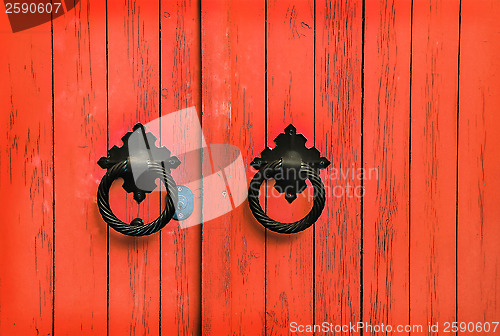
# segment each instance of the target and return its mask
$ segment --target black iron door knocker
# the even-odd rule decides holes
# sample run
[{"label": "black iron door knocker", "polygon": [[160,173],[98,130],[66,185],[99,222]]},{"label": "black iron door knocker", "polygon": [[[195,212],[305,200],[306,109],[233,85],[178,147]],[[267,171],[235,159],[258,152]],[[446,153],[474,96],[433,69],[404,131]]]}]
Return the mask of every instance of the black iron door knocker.
[{"label": "black iron door knocker", "polygon": [[[320,153],[315,147],[309,148],[305,146],[307,139],[301,134],[296,134],[296,128],[290,124],[286,129],[273,140],[277,146],[273,149],[267,147],[261,153],[261,157],[257,157],[250,163],[258,171],[251,181],[248,193],[249,206],[254,216],[262,225],[271,230],[280,233],[295,233],[307,229],[320,217],[325,205],[325,190],[324,185],[319,175],[319,169],[324,169],[330,165],[330,161],[324,157],[320,157]],[[273,178],[276,182],[274,188],[279,192],[285,194],[285,198],[290,204],[297,198],[297,194],[301,193],[307,188],[306,179],[310,180],[314,191],[312,209],[305,217],[295,222],[287,223],[282,223],[272,219],[265,213],[259,201],[259,191],[263,182]]]},{"label": "black iron door knocker", "polygon": [[[181,163],[177,157],[170,155],[170,151],[165,147],[159,147],[155,146],[156,138],[152,133],[146,133],[143,125],[139,123],[133,127],[133,132],[129,132],[122,138],[123,146],[119,147],[115,146],[108,150],[108,155],[99,159],[98,165],[102,168],[107,170],[99,185],[97,195],[97,202],[101,216],[110,227],[123,234],[131,236],[142,236],[154,233],[163,228],[175,215],[178,196],[178,188],[170,173],[171,169],[177,168]],[[129,193],[133,193],[133,198],[139,204],[146,198],[146,194],[152,192],[156,186],[155,182],[158,177],[164,183],[167,190],[167,195],[165,208],[156,220],[146,225],[142,219],[137,218],[128,223],[121,221],[112,211],[109,204],[109,192],[112,182],[118,178],[124,178],[123,188]]]}]

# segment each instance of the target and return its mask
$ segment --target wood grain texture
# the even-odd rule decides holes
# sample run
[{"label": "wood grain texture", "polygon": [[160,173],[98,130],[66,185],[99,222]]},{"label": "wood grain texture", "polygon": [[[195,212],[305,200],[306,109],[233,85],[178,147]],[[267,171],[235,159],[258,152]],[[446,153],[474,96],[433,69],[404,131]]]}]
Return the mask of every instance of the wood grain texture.
[{"label": "wood grain texture", "polygon": [[[363,166],[365,170],[363,212],[363,321],[372,325],[384,323],[395,325],[408,323],[409,311],[409,258],[408,254],[409,242],[409,160],[410,78],[409,74],[411,42],[411,1],[370,1],[366,3],[365,14],[364,114],[363,123]],[[368,329],[365,334],[377,334]]]},{"label": "wood grain texture", "polygon": [[0,55],[0,98],[1,106],[0,123],[4,129],[0,137],[0,203],[2,211],[2,224],[0,228],[0,335],[33,335],[38,333],[46,335],[52,334],[52,316],[53,294],[52,288],[53,234],[53,180],[52,93],[51,25],[47,23],[22,32],[12,33],[7,16],[2,14],[0,21],[0,36],[2,47]]},{"label": "wood grain texture", "polygon": [[56,227],[55,264],[55,301],[54,306],[55,334],[70,334],[103,335],[107,329],[107,267],[106,263],[107,247],[107,225],[102,222],[97,206],[95,194],[103,172],[96,164],[97,157],[105,155],[107,149],[106,106],[106,13],[105,4],[93,3],[84,0],[75,10],[54,22],[54,89],[55,189],[55,223]]},{"label": "wood grain texture", "polygon": [[[500,250],[499,246],[500,236],[499,220],[500,216],[499,197],[500,180],[498,176],[500,161],[498,150],[500,143],[500,117],[498,110],[500,99],[500,91],[498,85],[500,78],[500,64],[498,56],[500,52],[500,3],[496,1],[476,1],[462,0],[461,19],[459,111],[458,168],[458,280],[458,321],[473,322],[499,321],[500,311],[498,304],[500,300]],[[471,332],[464,332],[459,335],[467,335]]]},{"label": "wood grain texture", "polygon": [[[0,335],[290,335],[290,322],[305,325],[326,322],[341,325],[360,321],[375,325],[422,324],[426,335],[428,322],[490,322],[499,319],[500,287],[499,158],[500,3],[495,0],[193,0],[167,1],[110,0],[103,2],[65,0],[68,13],[44,24],[13,34],[7,15],[0,17],[0,107],[0,123],[6,128],[0,136],[0,207],[4,212],[0,233]],[[124,236],[108,228],[98,213],[95,194],[103,172],[95,162],[138,122],[144,123],[184,164],[172,173],[180,185],[194,181],[195,211],[189,220],[169,223],[160,233],[140,238]],[[322,175],[327,191],[327,205],[316,225],[298,234],[282,235],[265,230],[253,217],[246,202],[235,207],[233,181],[249,182],[255,172],[249,164],[290,122],[333,163]],[[111,209],[126,222],[138,216],[149,222],[159,215],[166,195],[161,186],[138,206],[116,180],[111,191]],[[299,220],[311,208],[311,187],[290,206],[271,184],[261,189],[270,217],[283,221]],[[244,171],[223,171],[218,160],[233,155],[215,144],[231,144],[241,149]],[[178,124],[164,124],[157,120],[182,110]],[[185,125],[182,118],[194,110],[193,124]],[[204,152],[184,153],[209,143]],[[362,335],[379,334],[366,328]]]},{"label": "wood grain texture", "polygon": [[[203,131],[209,144],[231,144],[239,147],[242,152],[245,170],[226,176],[226,184],[220,192],[209,188],[209,183],[204,182],[204,195],[203,204],[204,214],[214,207],[223,207],[223,202],[216,199],[226,190],[235,199],[234,181],[249,181],[255,172],[249,165],[254,156],[258,156],[265,144],[265,1],[240,1],[203,1],[202,5]],[[252,216],[246,201],[231,212],[220,217],[203,223],[203,253],[202,288],[203,335],[265,335],[265,230]],[[210,159],[214,161],[223,154],[212,151]]]},{"label": "wood grain texture", "polygon": [[[161,1],[160,5],[161,29],[161,116],[176,114],[174,123],[161,122],[162,145],[167,146],[183,163],[171,173],[178,185],[185,185],[189,182],[192,191],[196,194],[194,202],[195,210],[187,221],[178,222],[172,221],[161,231],[161,335],[201,335],[201,196],[201,156],[197,152],[194,156],[191,149],[202,146],[201,134],[198,129],[201,121],[201,82],[200,17],[198,1],[183,1],[179,2]],[[184,114],[177,111],[193,107],[197,110],[196,125],[187,124],[187,119],[183,119]],[[171,136],[172,140],[164,142],[166,136]]]},{"label": "wood grain texture", "polygon": [[[459,1],[436,1],[415,1],[413,5],[412,56],[411,153],[411,219],[410,242],[410,290],[411,322],[425,326],[429,323],[455,321],[456,295],[456,166],[458,64],[459,26]],[[423,334],[432,334],[426,328]]]},{"label": "wood grain texture", "polygon": [[[108,60],[108,98],[109,146],[122,145],[121,137],[138,122],[145,124],[159,119],[159,2],[122,1],[115,0],[107,2]],[[160,304],[160,253],[160,235],[156,234],[139,238],[125,236],[109,228],[109,335],[134,335],[141,334],[154,335],[159,334]],[[160,200],[157,193],[152,193],[138,206],[129,194],[125,199],[121,183],[116,181],[110,192],[110,205],[119,218],[129,221],[138,216],[149,222],[160,214]]]},{"label": "wood grain texture", "polygon": [[363,47],[362,42],[363,18],[362,1],[347,2],[343,1],[317,1],[316,6],[316,53],[315,84],[316,88],[315,101],[316,148],[333,163],[322,176],[328,196],[324,212],[315,225],[315,323],[319,324],[325,321],[338,325],[359,322],[361,309],[360,298],[361,190],[361,181],[358,177],[358,169],[362,167],[361,160],[362,57]]},{"label": "wood grain texture", "polygon": [[[314,140],[314,1],[267,1],[267,145],[274,147],[273,139],[292,123],[297,127],[297,132],[302,134],[308,139],[307,146],[313,146]],[[289,334],[290,322],[301,324],[313,324],[313,229],[310,228],[298,234],[288,235],[274,233],[268,230],[266,237],[266,329],[268,335],[278,335]],[[267,212],[271,218],[281,221],[289,221],[301,219],[311,208],[311,188],[303,192],[292,204],[288,204],[283,195],[269,188],[267,195]]]}]

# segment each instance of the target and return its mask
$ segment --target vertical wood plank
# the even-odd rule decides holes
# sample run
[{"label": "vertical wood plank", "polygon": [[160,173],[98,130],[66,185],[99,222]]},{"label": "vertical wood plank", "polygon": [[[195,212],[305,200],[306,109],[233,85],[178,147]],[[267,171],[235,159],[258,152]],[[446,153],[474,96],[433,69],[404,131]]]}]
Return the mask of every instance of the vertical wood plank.
[{"label": "vertical wood plank", "polygon": [[[159,118],[159,3],[133,1],[111,0],[107,2],[108,60],[108,98],[109,146],[122,145],[121,137],[139,122],[146,124]],[[154,335],[159,333],[160,301],[160,261],[160,233],[144,237],[129,237],[109,229],[109,335],[130,335],[143,334]],[[120,219],[130,221],[137,216],[149,222],[160,214],[160,200],[157,193],[152,193],[138,206],[130,195],[123,197],[125,193],[120,182],[116,182],[110,193],[110,205]]]},{"label": "vertical wood plank", "polygon": [[[194,226],[183,227],[184,222],[172,222],[161,231],[161,323],[163,327],[161,331],[162,335],[201,335],[201,196],[201,162],[199,154],[195,155],[189,150],[202,145],[201,134],[191,125],[186,124],[182,116],[175,118],[176,122],[169,125],[161,122],[162,141],[169,131],[174,139],[161,144],[168,147],[181,161],[182,165],[171,173],[179,186],[185,181],[189,181],[191,187],[194,183],[199,189],[190,188],[196,194],[194,204],[195,209],[189,219]],[[201,119],[201,88],[200,11],[199,2],[195,0],[177,2],[161,1],[160,6],[161,32],[161,115],[165,116],[195,106],[198,115],[197,124]]]},{"label": "vertical wood plank", "polygon": [[[298,133],[302,133],[308,140],[307,147],[314,144],[314,1],[277,1],[269,0],[267,4],[267,94],[267,145],[274,147],[273,140],[287,126],[292,123],[296,126]],[[290,333],[290,323],[295,322],[299,324],[313,324],[313,229],[310,228],[297,234],[288,235],[275,233],[268,230],[266,237],[266,326],[268,335],[281,335]],[[288,204],[283,195],[268,189],[267,208],[270,217],[280,221],[298,220],[308,212],[311,206],[308,195],[312,194],[308,187],[292,204]]]},{"label": "vertical wood plank", "polygon": [[[408,323],[409,311],[409,231],[409,164],[410,76],[411,24],[411,1],[367,1],[365,9],[365,36],[363,149],[365,194],[363,204],[363,322],[373,325],[384,323],[395,325]],[[365,329],[365,335],[377,334],[374,330]]]},{"label": "vertical wood plank", "polygon": [[84,0],[72,11],[54,22],[54,108],[55,122],[54,136],[55,142],[55,220],[56,230],[55,267],[55,334],[68,334],[103,335],[107,329],[107,268],[106,264],[107,246],[106,224],[101,221],[96,202],[96,191],[103,172],[96,164],[97,158],[104,155],[107,149],[106,108],[106,12],[105,3],[90,2]]},{"label": "vertical wood plank", "polygon": [[[497,110],[500,103],[500,90],[498,84],[500,80],[500,64],[498,55],[500,54],[500,3],[496,1],[481,0],[477,1],[462,0],[461,19],[459,113],[458,190],[458,321],[463,322],[485,322],[498,321],[499,315],[500,289],[500,230],[499,223],[500,213],[499,200],[500,179],[498,177],[500,162],[498,151],[500,144],[500,115]],[[471,332],[464,332],[459,335],[467,335]]]},{"label": "vertical wood plank", "polygon": [[[202,59],[203,73],[202,77],[203,129],[208,144],[218,143],[237,145],[241,150],[247,176],[233,176],[232,178],[248,182],[255,172],[250,166],[251,161],[265,146],[265,1],[204,1],[202,3]],[[265,230],[253,217],[246,201],[231,212],[213,220],[203,222],[203,252],[202,289],[203,335],[265,335]],[[208,188],[204,181],[204,194],[203,205],[204,213],[209,212],[211,208],[221,206],[217,200],[221,196]],[[210,164],[205,157],[204,164]]]},{"label": "vertical wood plank", "polygon": [[3,210],[2,223],[0,230],[0,322],[0,335],[18,335],[41,334],[48,335],[52,333],[53,279],[53,200],[52,97],[51,22],[20,32],[12,33],[6,14],[0,18],[0,33],[2,44],[0,56],[1,71],[0,96],[1,109],[0,122],[4,129],[0,137],[0,203]]},{"label": "vertical wood plank", "polygon": [[457,93],[458,87],[459,1],[432,1],[413,1],[412,56],[411,155],[411,211],[410,252],[410,287],[411,323],[424,325],[424,334],[431,334],[427,327],[428,323],[455,321],[456,295],[456,169]]},{"label": "vertical wood plank", "polygon": [[361,199],[362,195],[361,182],[358,178],[358,169],[362,167],[361,160],[362,55],[363,49],[362,41],[363,17],[362,1],[347,2],[343,1],[317,1],[316,6],[316,91],[316,146],[320,152],[332,162],[323,179],[327,193],[327,201],[324,212],[315,225],[315,324],[320,324],[325,321],[338,325],[354,323],[360,320],[360,287]]}]

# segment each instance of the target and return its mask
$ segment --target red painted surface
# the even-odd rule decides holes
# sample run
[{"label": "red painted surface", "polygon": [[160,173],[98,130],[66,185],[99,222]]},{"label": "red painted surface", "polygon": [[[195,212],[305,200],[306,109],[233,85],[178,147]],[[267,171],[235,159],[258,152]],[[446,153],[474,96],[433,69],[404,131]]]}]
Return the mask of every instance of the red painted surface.
[{"label": "red painted surface", "polygon": [[0,266],[0,334],[9,335],[50,334],[52,330],[52,310],[54,297],[53,286],[53,224],[54,220],[53,203],[54,174],[53,169],[52,92],[51,29],[50,24],[36,27],[29,31],[12,34],[6,14],[2,13],[0,24],[2,50],[0,54],[1,64],[1,124],[4,128],[0,140],[0,202],[3,215],[0,246],[1,255]]},{"label": "red painted surface", "polygon": [[[500,134],[498,130],[500,123],[498,108],[500,97],[498,83],[500,79],[500,64],[498,56],[500,49],[499,39],[500,23],[497,19],[500,15],[500,3],[493,1],[468,1],[462,1],[462,26],[460,46],[460,66],[458,144],[458,216],[457,285],[458,317],[459,321],[494,320],[499,318],[500,312],[498,307],[500,282],[499,274],[500,260],[500,246],[498,242],[500,238],[498,190],[500,183],[498,175],[500,161],[497,148],[500,143]],[[461,332],[460,335],[467,335],[469,332]]]},{"label": "red painted surface", "polygon": [[[200,17],[199,6],[195,1],[187,2],[174,2],[166,0],[160,2],[161,46],[161,84],[160,99],[162,116],[194,106],[197,112],[199,120],[201,120],[201,100],[200,89],[201,85],[200,52]],[[161,318],[162,334],[183,335],[200,334],[201,294],[201,225],[184,228],[173,221],[162,230],[160,251],[161,255]],[[183,181],[199,181],[201,177],[201,159],[193,160],[193,155],[183,154],[190,151],[186,148],[198,147],[201,143],[201,135],[187,130],[182,141],[176,142],[176,148],[169,148],[183,162],[189,162],[191,169],[175,170],[172,175],[179,185]],[[201,222],[201,202],[198,202],[190,219]],[[175,125],[167,125],[161,123],[161,131],[172,132]],[[198,191],[201,187],[201,181],[196,184]],[[193,188],[192,189],[197,195],[201,194]]]},{"label": "red painted surface", "polygon": [[[150,122],[159,118],[159,3],[115,0],[107,2],[108,62],[108,123],[109,145],[121,144],[121,138],[136,122]],[[139,238],[125,236],[110,229],[108,238],[109,248],[109,311],[108,329],[109,335],[134,335],[139,334],[158,335],[160,328],[160,234]],[[111,206],[117,215],[129,221],[136,217],[140,217],[149,222],[160,214],[160,199],[156,193],[137,206],[130,195],[123,197],[125,193],[118,182],[110,192]]]},{"label": "red painted surface", "polygon": [[[360,319],[361,309],[360,275],[361,267],[361,198],[353,197],[355,188],[360,188],[362,181],[351,174],[361,165],[362,144],[361,140],[362,122],[362,94],[363,14],[362,1],[318,1],[316,7],[315,96],[315,108],[316,146],[331,162],[331,168],[321,175],[329,194],[324,212],[314,227],[315,243],[314,305],[315,321],[330,321],[335,324],[342,324],[348,321]],[[338,52],[340,46],[344,52]]]},{"label": "red painted surface", "polygon": [[[411,1],[389,1],[367,1],[365,13],[364,78],[363,153],[363,166],[366,170],[364,183],[366,195],[363,199],[362,225],[363,229],[362,287],[363,307],[361,320],[371,324],[380,324],[403,325],[409,323],[409,265],[409,170],[410,154],[409,150],[410,132],[410,67],[411,45]],[[365,334],[374,335],[378,333],[370,331]]]},{"label": "red painted surface", "polygon": [[[265,28],[264,24],[265,14],[264,1],[244,0],[235,5],[232,1],[202,1],[202,94],[203,130],[208,144],[230,143],[241,148],[247,175],[238,177],[249,181],[255,171],[249,165],[255,153],[260,152],[265,143]],[[265,261],[265,230],[252,216],[247,205],[243,204],[227,215],[203,223],[202,234],[202,332],[206,335],[254,334],[260,335],[265,333]],[[215,202],[211,199],[218,198],[225,189],[204,194],[203,208],[207,212],[209,207],[222,206],[223,202]]]},{"label": "red painted surface", "polygon": [[[411,163],[410,172],[411,184],[410,205],[411,209],[410,226],[410,320],[414,323],[424,324],[456,320],[456,248],[457,140],[457,120],[459,17],[460,1],[429,2],[415,2],[413,8],[413,22],[418,22],[413,28],[412,50],[411,135]],[[420,307],[416,311],[413,307]],[[414,52],[419,50],[426,52]]]},{"label": "red painted surface", "polygon": [[[298,131],[308,139],[307,146],[314,146],[314,1],[267,1],[267,124],[267,144],[274,147],[273,139],[291,123],[299,127]],[[268,231],[266,237],[266,330],[268,334],[277,335],[287,333],[291,321],[301,324],[313,324],[313,230],[309,229],[297,235],[283,235]],[[293,204],[288,204],[284,198],[268,197],[267,208],[270,217],[283,221],[298,220],[306,214],[310,207],[306,197],[312,188],[308,188]],[[277,195],[272,189],[268,189],[268,195]]]},{"label": "red painted surface", "polygon": [[[6,128],[0,137],[0,208],[3,214],[0,238],[0,335],[290,335],[290,324],[352,323],[423,324],[423,334],[439,334],[427,330],[428,322],[439,322],[442,335],[445,322],[493,322],[499,320],[499,192],[499,99],[500,5],[496,0],[264,1],[207,0],[146,2],[110,0],[106,3],[84,0],[55,20],[14,33],[8,15],[0,13],[1,124]],[[291,122],[333,163],[321,176],[327,189],[327,205],[316,225],[291,237],[268,232],[253,218],[246,202],[221,217],[209,220],[202,215],[220,206],[226,186],[199,194],[191,227],[172,221],[160,233],[140,238],[127,237],[108,229],[98,213],[95,194],[103,172],[95,162],[139,121],[171,134],[173,125],[158,124],[157,118],[194,106],[207,144],[232,144],[240,148],[246,171],[235,179],[249,181],[255,172],[248,163]],[[171,150],[192,168],[172,172],[177,181],[197,180],[217,172],[213,151],[203,152],[213,160],[183,154],[183,149],[201,145],[201,135],[188,128]],[[153,220],[161,211],[165,193],[161,187],[138,206],[116,181],[111,191],[111,207],[120,218]],[[274,195],[271,182],[260,190],[270,216],[282,220],[298,219],[309,210],[310,187],[291,205]],[[364,186],[364,198],[345,192]],[[471,330],[460,335],[482,334]],[[364,330],[363,335],[380,333]],[[364,168],[364,179],[357,175]]]},{"label": "red painted surface", "polygon": [[55,216],[55,283],[54,334],[72,334],[101,335],[106,332],[107,310],[107,228],[90,224],[100,222],[100,215],[95,206],[95,187],[102,175],[102,169],[95,165],[95,158],[100,156],[107,149],[106,76],[106,39],[105,6],[84,1],[81,6],[76,7],[74,16],[66,15],[53,22],[54,70],[54,160],[55,203],[59,204]]}]

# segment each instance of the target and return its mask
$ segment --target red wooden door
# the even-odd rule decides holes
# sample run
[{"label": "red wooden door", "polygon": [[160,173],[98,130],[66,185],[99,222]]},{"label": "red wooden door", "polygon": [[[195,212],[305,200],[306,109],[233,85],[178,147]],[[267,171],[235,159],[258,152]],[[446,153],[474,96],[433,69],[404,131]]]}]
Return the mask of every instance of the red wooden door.
[{"label": "red wooden door", "polygon": [[[493,0],[257,0],[109,1],[67,0],[53,15],[22,13],[24,7],[6,2],[0,18],[1,124],[6,129],[0,136],[0,208],[4,217],[0,226],[0,335],[232,335],[347,334],[477,335],[500,334],[500,246],[499,176],[500,117],[496,110],[500,102],[500,2]],[[184,149],[206,144],[231,144],[239,148],[246,170],[230,178],[248,183],[256,171],[249,164],[291,122],[333,164],[321,174],[328,195],[322,217],[309,230],[286,236],[266,230],[253,218],[247,203],[218,202],[224,189],[208,192],[206,178],[199,183],[192,226],[172,221],[157,234],[137,238],[124,236],[109,228],[97,212],[96,191],[104,172],[95,162],[139,121],[156,130],[158,137],[173,130],[161,118],[194,106],[203,138],[186,133],[170,148],[191,168],[173,176],[181,180],[217,173],[211,157],[184,155]],[[153,220],[161,212],[165,192],[153,192],[138,206],[116,181],[111,191],[111,206],[119,218]],[[275,194],[270,183],[260,191],[266,194],[266,212],[280,221],[301,218],[310,208],[310,187],[291,205]],[[46,12],[50,1],[38,1]]]}]

